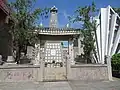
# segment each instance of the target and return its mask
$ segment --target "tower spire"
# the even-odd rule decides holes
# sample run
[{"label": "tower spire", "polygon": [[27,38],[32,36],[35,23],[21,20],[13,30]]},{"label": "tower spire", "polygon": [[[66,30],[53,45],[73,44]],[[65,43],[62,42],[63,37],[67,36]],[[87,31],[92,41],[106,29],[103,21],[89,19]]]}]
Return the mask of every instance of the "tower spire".
[{"label": "tower spire", "polygon": [[57,18],[57,14],[58,10],[54,5],[50,10],[50,12],[51,14],[49,27],[57,27],[57,22],[58,24]]}]

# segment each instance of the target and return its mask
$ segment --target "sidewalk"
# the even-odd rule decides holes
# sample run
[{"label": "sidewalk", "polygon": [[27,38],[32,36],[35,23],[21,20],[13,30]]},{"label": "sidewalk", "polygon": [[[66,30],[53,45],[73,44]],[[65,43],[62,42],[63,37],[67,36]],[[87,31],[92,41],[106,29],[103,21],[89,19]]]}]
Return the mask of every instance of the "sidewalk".
[{"label": "sidewalk", "polygon": [[41,83],[37,82],[30,82],[20,83],[22,82],[18,83],[0,83],[0,90],[72,90],[68,83],[69,82],[64,82],[66,81],[62,82],[39,82]]},{"label": "sidewalk", "polygon": [[89,82],[79,81],[70,81],[69,84],[71,86],[72,90],[120,90],[120,81],[94,81],[90,82],[89,80]]},{"label": "sidewalk", "polygon": [[0,90],[120,90],[120,80],[117,80],[113,81],[92,81],[86,82],[88,81],[84,82],[86,81],[69,81],[67,82],[68,81],[53,82],[26,82],[22,83],[24,82],[16,83],[0,83]]}]

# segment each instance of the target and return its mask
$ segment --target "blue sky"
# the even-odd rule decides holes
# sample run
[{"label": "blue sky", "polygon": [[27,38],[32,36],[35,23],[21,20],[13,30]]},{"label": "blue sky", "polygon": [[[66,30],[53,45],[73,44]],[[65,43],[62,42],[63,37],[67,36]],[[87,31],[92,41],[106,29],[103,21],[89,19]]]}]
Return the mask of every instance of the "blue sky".
[{"label": "blue sky", "polygon": [[[36,0],[35,8],[40,8],[51,7],[55,5],[58,9],[58,26],[60,27],[64,27],[69,21],[67,17],[68,16],[72,16],[74,15],[74,11],[76,10],[78,6],[82,6],[89,5],[91,4],[93,0]],[[120,7],[120,0],[94,0],[95,4],[96,4],[97,8],[108,7],[106,6],[111,5],[113,7]],[[44,26],[49,26],[49,18],[47,19],[42,19],[38,20],[38,25],[41,21],[42,22]],[[80,26],[80,24],[79,23],[75,23],[70,26],[74,28],[79,28]],[[14,0],[7,0],[10,1],[16,1]]]}]

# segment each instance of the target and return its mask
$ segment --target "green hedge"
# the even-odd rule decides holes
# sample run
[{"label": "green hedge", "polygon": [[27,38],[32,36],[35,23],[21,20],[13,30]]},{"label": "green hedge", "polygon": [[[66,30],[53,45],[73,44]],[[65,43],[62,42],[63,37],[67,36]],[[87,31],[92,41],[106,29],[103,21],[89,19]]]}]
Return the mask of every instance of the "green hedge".
[{"label": "green hedge", "polygon": [[112,61],[111,62],[112,66],[112,70],[115,71],[120,71],[120,53],[118,54],[114,54],[112,57]]}]

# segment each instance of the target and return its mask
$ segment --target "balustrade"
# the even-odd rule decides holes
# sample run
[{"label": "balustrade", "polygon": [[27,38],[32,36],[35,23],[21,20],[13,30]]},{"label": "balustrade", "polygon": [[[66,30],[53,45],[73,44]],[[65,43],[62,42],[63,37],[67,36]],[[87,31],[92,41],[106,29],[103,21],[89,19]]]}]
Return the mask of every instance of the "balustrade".
[{"label": "balustrade", "polygon": [[44,34],[42,33],[47,34],[58,34],[56,35],[63,34],[80,34],[80,31],[79,30],[75,30],[69,29],[71,30],[62,29],[58,29],[50,28],[46,28],[44,29],[40,29],[39,32],[40,34]]}]

